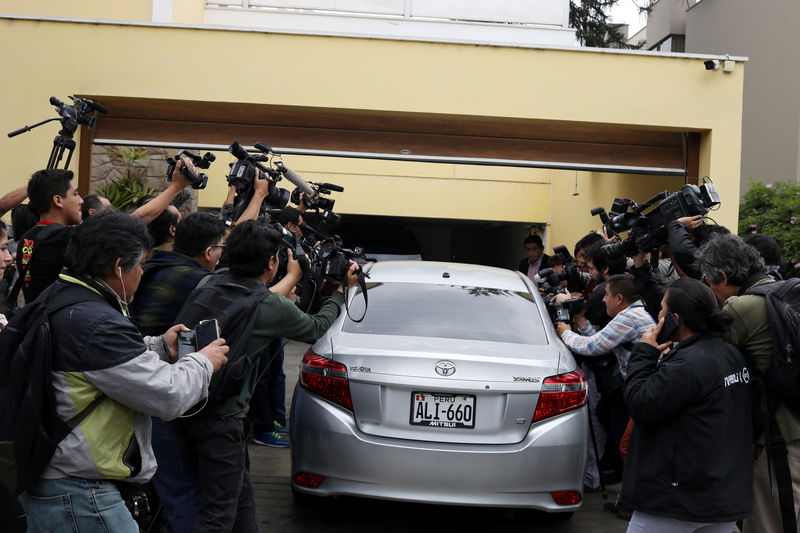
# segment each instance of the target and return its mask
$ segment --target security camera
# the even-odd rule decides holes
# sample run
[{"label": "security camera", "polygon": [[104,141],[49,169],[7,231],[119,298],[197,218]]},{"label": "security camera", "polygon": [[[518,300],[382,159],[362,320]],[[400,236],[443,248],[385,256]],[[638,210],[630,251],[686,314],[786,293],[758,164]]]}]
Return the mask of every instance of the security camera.
[{"label": "security camera", "polygon": [[708,70],[718,70],[720,67],[720,61],[718,60],[706,60],[705,62],[704,60],[705,69]]}]

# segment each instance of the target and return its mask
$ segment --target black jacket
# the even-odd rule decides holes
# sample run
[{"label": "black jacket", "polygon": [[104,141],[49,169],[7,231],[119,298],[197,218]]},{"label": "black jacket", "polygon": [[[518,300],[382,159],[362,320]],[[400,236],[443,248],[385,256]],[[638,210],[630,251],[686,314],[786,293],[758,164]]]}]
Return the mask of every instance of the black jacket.
[{"label": "black jacket", "polygon": [[[522,272],[523,274],[527,276],[529,263],[527,256],[521,260],[518,267],[518,271]],[[543,254],[539,271],[543,270],[546,268],[550,268],[550,258],[547,254]]]},{"label": "black jacket", "polygon": [[677,345],[658,362],[659,350],[642,342],[635,344],[629,362],[625,391],[627,407],[633,422],[633,431],[623,479],[623,500],[631,508],[645,513],[689,521],[717,523],[738,520],[750,515],[752,484],[752,433],[750,375],[743,357],[738,350],[715,334],[707,332],[694,336]]},{"label": "black jacket", "polygon": [[700,279],[702,274],[694,265],[695,258],[698,248],[692,239],[685,225],[675,220],[671,220],[667,226],[669,243],[672,255],[674,261],[687,276],[696,279]]}]

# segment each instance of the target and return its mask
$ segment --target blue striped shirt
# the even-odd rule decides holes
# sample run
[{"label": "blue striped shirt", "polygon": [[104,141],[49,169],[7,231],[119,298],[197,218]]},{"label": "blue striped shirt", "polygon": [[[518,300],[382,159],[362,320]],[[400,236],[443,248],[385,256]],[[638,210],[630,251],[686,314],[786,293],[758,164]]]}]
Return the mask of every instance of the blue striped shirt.
[{"label": "blue striped shirt", "polygon": [[580,330],[580,334],[567,330],[562,336],[563,341],[571,351],[584,356],[602,355],[611,352],[615,354],[618,360],[621,373],[625,378],[632,344],[639,341],[645,332],[656,325],[649,313],[645,310],[642,300],[638,300],[620,312],[598,333],[588,320]]}]

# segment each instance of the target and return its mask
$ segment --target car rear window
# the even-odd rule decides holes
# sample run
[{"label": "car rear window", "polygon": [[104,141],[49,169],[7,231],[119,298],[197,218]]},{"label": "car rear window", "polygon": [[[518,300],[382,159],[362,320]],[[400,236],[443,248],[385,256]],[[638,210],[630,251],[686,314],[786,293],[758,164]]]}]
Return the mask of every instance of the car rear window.
[{"label": "car rear window", "polygon": [[[548,344],[543,322],[538,309],[530,294],[506,290],[454,285],[392,282],[367,284],[368,306],[366,315],[362,322],[355,322],[349,318],[345,320],[343,331],[351,333],[434,337],[530,344]],[[360,289],[350,305],[350,316],[358,320],[364,313],[364,299]]]}]

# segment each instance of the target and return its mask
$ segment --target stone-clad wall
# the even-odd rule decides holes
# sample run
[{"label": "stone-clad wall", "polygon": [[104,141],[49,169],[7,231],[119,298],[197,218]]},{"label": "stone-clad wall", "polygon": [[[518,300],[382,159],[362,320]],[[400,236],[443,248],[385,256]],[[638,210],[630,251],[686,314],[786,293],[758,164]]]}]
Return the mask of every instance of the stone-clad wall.
[{"label": "stone-clad wall", "polygon": [[[148,153],[147,157],[135,160],[130,168],[127,161],[112,154],[109,149],[119,149],[119,146],[108,146],[94,145],[92,149],[92,160],[90,192],[128,175],[129,170],[132,175],[146,180],[149,185],[159,191],[163,190],[169,185],[166,178],[167,164],[166,159],[175,155],[175,150],[169,150],[161,148],[138,148]],[[181,206],[180,210],[184,215],[197,210],[197,191],[190,188],[191,197]]]}]

